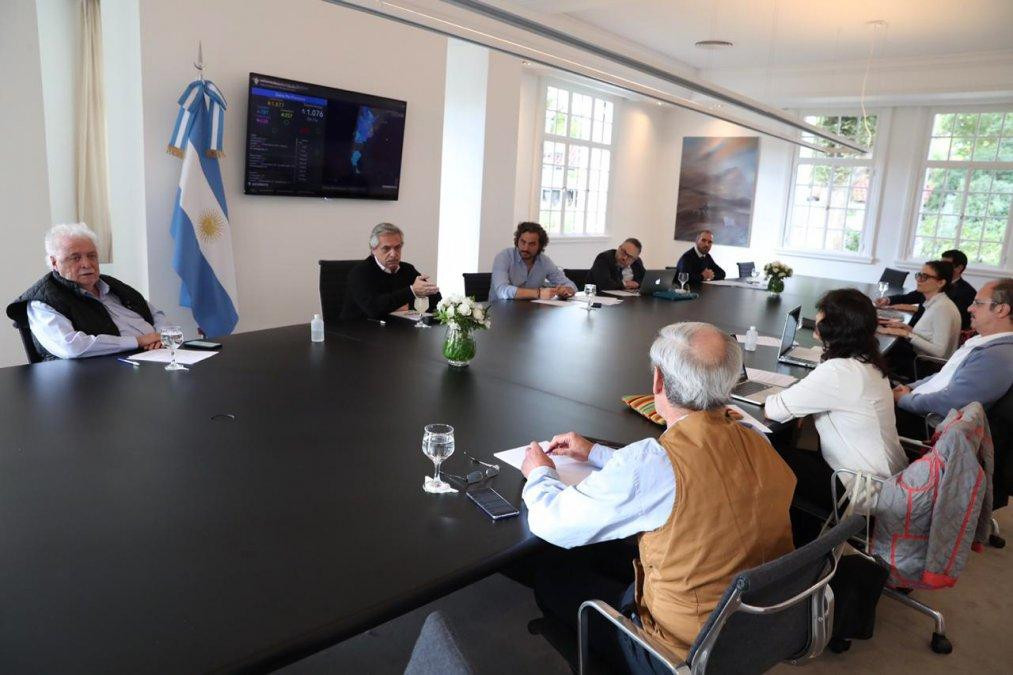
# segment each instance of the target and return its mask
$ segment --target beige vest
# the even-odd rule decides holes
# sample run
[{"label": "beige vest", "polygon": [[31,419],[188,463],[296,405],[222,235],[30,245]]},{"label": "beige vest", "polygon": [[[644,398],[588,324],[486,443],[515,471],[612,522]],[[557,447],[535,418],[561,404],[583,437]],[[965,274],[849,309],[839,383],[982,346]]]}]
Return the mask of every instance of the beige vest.
[{"label": "beige vest", "polygon": [[694,412],[671,427],[659,439],[673,465],[676,481],[675,505],[666,523],[655,531],[642,533],[639,538],[640,559],[635,564],[637,579],[637,606],[644,628],[684,658],[701,627],[736,574],[774,559],[793,549],[789,509],[796,481],[793,473],[765,439],[728,417],[723,410]]}]

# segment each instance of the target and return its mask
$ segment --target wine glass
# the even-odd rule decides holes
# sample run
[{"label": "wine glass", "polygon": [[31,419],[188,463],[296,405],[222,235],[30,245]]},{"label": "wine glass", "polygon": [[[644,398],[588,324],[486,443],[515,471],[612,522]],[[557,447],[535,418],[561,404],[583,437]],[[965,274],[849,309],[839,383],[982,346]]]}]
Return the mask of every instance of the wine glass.
[{"label": "wine glass", "polygon": [[584,293],[586,297],[586,308],[589,312],[593,307],[594,300],[596,293],[596,285],[592,284],[585,284],[584,289]]},{"label": "wine glass", "polygon": [[878,286],[879,298],[884,298],[889,288],[889,283],[885,281],[879,281]]},{"label": "wine glass", "polygon": [[454,453],[455,448],[454,431],[453,427],[445,424],[429,424],[424,427],[422,443],[422,452],[432,460],[435,466],[433,478],[426,477],[424,484],[424,491],[431,493],[438,493],[454,491],[454,488],[440,478],[440,464]]},{"label": "wine glass", "polygon": [[754,266],[750,272],[751,283],[755,284],[758,283],[760,274],[759,270]]},{"label": "wine glass", "polygon": [[685,285],[689,279],[689,274],[686,272],[679,272],[677,277],[680,284],[680,290],[685,293]]},{"label": "wine glass", "polygon": [[188,370],[188,368],[176,362],[175,357],[176,349],[182,345],[184,335],[180,326],[163,326],[160,331],[160,338],[163,345],[169,349],[171,358],[169,363],[164,369],[168,371]]},{"label": "wine glass", "polygon": [[429,297],[415,297],[413,303],[413,309],[418,315],[415,325],[416,328],[429,328],[429,326],[425,324],[423,315],[429,308]]}]

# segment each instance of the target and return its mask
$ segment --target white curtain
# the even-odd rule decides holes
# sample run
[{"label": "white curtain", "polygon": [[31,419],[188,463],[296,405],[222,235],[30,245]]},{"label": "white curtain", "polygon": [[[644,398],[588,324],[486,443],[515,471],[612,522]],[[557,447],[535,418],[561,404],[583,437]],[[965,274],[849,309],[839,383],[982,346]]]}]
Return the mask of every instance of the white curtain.
[{"label": "white curtain", "polygon": [[101,262],[112,262],[112,241],[110,219],[103,69],[101,13],[100,0],[81,0],[81,43],[77,115],[76,160],[77,188],[76,195],[78,220],[87,223],[98,236],[98,250]]}]

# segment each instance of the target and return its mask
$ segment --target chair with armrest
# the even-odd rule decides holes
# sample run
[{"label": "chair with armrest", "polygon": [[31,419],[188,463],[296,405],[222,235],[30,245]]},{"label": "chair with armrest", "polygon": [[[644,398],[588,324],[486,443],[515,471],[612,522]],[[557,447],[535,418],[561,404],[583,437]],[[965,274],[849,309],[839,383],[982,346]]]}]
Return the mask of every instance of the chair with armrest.
[{"label": "chair with armrest", "polygon": [[485,272],[481,273],[463,273],[464,287],[465,296],[472,297],[479,302],[483,302],[488,301],[491,287],[491,273]]},{"label": "chair with armrest", "polygon": [[892,288],[902,288],[910,272],[889,268],[885,268],[880,278],[879,282],[886,282]]},{"label": "chair with armrest", "polygon": [[737,262],[738,272],[738,278],[743,279],[750,278],[751,275],[755,268],[755,262]]},{"label": "chair with armrest", "polygon": [[590,282],[590,269],[573,269],[567,268],[563,270],[566,277],[575,284],[578,290],[583,290],[584,285]]},{"label": "chair with armrest", "polygon": [[13,326],[19,333],[29,364],[41,363],[44,359],[41,353],[37,349],[32,336],[27,315],[27,303],[15,303],[9,308],[8,315],[13,322]]},{"label": "chair with armrest", "polygon": [[349,273],[354,266],[359,264],[360,260],[319,260],[320,272],[319,285],[322,315],[325,325],[329,325],[339,320],[343,309],[347,287],[347,281]]},{"label": "chair with armrest", "polygon": [[588,629],[592,611],[596,612],[651,655],[654,661],[673,673],[698,675],[708,672],[762,672],[783,661],[798,663],[814,658],[823,651],[832,634],[834,602],[829,583],[835,573],[844,543],[864,528],[864,521],[859,515],[845,519],[814,541],[777,559],[736,575],[694,641],[684,661],[676,657],[654,637],[603,601],[591,600],[582,603],[579,612],[580,673],[585,673],[590,665]]}]

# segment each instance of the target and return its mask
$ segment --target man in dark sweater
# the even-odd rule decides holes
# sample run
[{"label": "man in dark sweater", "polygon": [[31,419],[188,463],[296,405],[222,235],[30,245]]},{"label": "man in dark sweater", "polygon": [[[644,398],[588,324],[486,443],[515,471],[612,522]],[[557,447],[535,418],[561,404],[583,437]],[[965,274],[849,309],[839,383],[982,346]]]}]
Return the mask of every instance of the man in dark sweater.
[{"label": "man in dark sweater", "polygon": [[590,271],[590,282],[594,283],[599,291],[604,290],[635,290],[639,288],[645,275],[645,269],[639,258],[642,248],[640,241],[634,238],[628,238],[616,249],[609,249],[600,253],[595,259]]},{"label": "man in dark sweater", "polygon": [[677,264],[677,273],[688,272],[690,283],[698,283],[703,281],[720,280],[725,279],[727,273],[714,261],[709,252],[714,244],[713,233],[708,230],[703,230],[696,238],[695,245],[681,256]]},{"label": "man in dark sweater", "polygon": [[[940,255],[940,259],[952,263],[954,271],[951,283],[945,293],[956,305],[961,317],[961,329],[966,330],[970,328],[970,319],[969,308],[977,293],[976,289],[963,279],[962,275],[966,269],[968,262],[967,256],[962,251],[954,249],[945,251]],[[925,301],[925,297],[916,289],[910,292],[876,300],[876,304],[881,307],[890,306],[900,310],[916,312],[913,324],[920,318],[921,306]]]},{"label": "man in dark sweater", "polygon": [[440,298],[438,286],[426,276],[419,273],[412,265],[401,261],[404,235],[400,228],[390,223],[381,223],[373,228],[369,241],[371,254],[350,271],[341,319],[357,319],[362,318],[381,319],[392,312],[410,308],[416,298],[429,298],[428,311],[432,311]]}]

